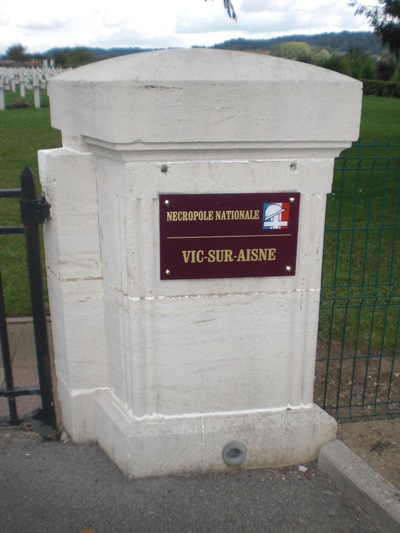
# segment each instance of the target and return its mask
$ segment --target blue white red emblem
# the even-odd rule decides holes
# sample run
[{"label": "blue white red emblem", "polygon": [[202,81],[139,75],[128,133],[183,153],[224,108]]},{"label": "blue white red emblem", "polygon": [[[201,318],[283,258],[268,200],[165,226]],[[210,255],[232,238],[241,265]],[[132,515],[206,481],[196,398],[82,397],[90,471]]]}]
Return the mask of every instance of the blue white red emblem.
[{"label": "blue white red emblem", "polygon": [[289,202],[278,202],[274,203],[264,203],[263,214],[263,229],[268,230],[273,230],[287,228],[289,224],[290,204]]}]

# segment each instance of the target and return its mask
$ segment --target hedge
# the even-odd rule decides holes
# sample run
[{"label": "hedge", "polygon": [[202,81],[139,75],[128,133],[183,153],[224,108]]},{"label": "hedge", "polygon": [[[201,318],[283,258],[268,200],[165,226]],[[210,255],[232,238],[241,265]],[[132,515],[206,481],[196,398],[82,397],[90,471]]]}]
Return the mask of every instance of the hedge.
[{"label": "hedge", "polygon": [[400,98],[400,83],[398,82],[387,81],[371,80],[363,80],[363,95],[382,96],[389,97]]}]

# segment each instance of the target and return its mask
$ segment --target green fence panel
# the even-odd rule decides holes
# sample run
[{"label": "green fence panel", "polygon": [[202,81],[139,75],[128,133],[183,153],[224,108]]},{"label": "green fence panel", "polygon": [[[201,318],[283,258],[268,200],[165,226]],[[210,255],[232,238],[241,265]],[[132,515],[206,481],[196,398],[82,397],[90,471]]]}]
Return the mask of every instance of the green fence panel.
[{"label": "green fence panel", "polygon": [[376,416],[386,417],[400,413],[400,351],[399,347],[400,299],[400,145],[386,144],[363,144],[359,142],[336,159],[332,194],[328,194],[321,293],[321,302],[315,388],[315,402],[339,420],[357,419]]}]

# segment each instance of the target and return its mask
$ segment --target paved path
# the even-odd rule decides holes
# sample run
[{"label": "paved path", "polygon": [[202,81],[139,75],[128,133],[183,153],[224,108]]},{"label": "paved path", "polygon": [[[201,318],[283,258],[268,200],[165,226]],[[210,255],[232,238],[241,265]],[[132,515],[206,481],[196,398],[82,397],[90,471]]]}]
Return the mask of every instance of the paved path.
[{"label": "paved path", "polygon": [[79,533],[87,528],[99,533],[178,533],[213,532],[330,533],[349,532],[372,533],[381,531],[335,487],[333,483],[312,464],[302,473],[297,466],[290,469],[263,470],[228,474],[208,474],[180,477],[171,477],[129,480],[114,466],[96,445],[75,445],[71,443],[43,442],[33,434],[3,435],[0,442],[0,532],[5,533]]},{"label": "paved path", "polygon": [[[39,388],[36,358],[34,346],[34,341],[33,324],[31,318],[19,318],[8,321],[7,325],[10,355],[12,362],[14,387],[32,387]],[[26,396],[17,398],[17,408],[19,414],[28,414],[37,410],[40,406],[40,401],[38,396]],[[8,408],[6,398],[0,398],[0,417],[8,416]],[[4,371],[2,365],[1,356],[0,358],[0,387],[4,387]],[[48,329],[49,335],[49,348],[52,353],[52,341],[50,327],[50,322]],[[56,381],[53,368],[54,382]]]}]

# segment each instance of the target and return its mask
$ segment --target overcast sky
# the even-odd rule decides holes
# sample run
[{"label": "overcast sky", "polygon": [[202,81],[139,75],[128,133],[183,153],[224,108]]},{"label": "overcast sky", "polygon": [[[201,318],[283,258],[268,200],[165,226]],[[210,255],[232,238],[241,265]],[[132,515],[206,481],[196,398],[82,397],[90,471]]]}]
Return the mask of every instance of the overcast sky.
[{"label": "overcast sky", "polygon": [[[232,0],[238,16],[237,23],[229,19],[223,7],[223,0],[67,0],[62,2],[58,0],[0,0],[0,54],[17,42],[27,47],[29,53],[42,52],[54,47],[76,46],[103,47],[189,47],[193,45],[211,45],[232,38],[266,38],[294,34],[312,34],[344,30],[357,31],[370,29],[362,16],[355,17],[352,9],[347,6],[348,0]],[[375,4],[369,0],[367,4]]]}]

